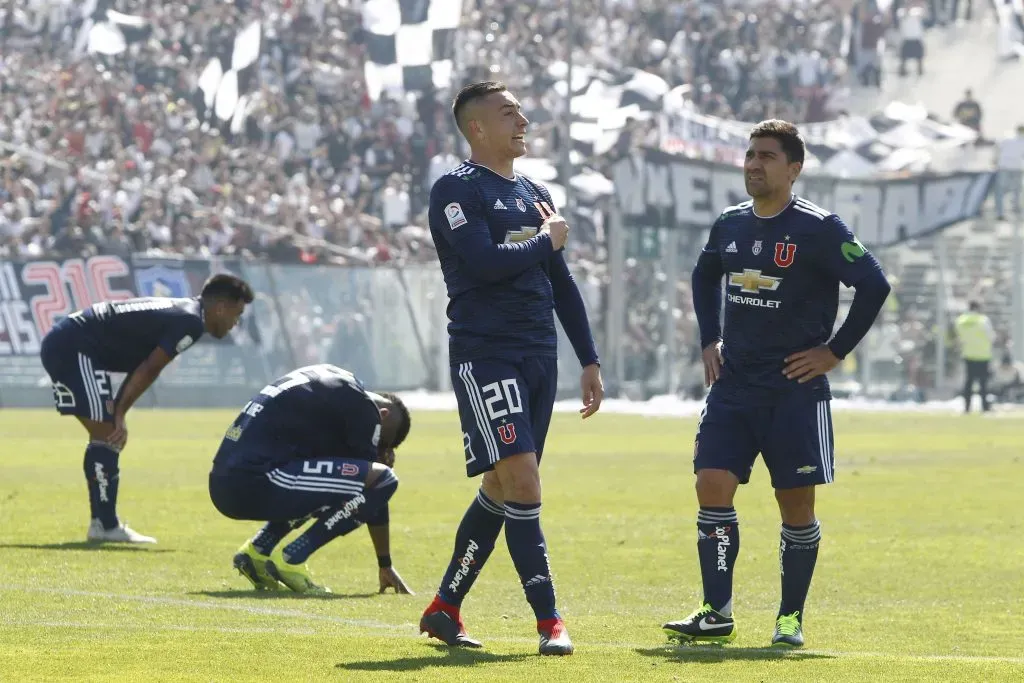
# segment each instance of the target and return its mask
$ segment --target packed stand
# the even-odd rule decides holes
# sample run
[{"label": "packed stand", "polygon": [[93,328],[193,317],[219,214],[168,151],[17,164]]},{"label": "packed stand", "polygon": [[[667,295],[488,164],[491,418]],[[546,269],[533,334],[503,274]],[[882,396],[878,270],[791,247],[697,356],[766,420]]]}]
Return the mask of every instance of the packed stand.
[{"label": "packed stand", "polygon": [[[460,159],[447,111],[450,92],[434,92],[420,98],[370,100],[363,91],[361,17],[359,0],[294,2],[166,3],[136,0],[114,3],[118,11],[150,20],[152,35],[115,58],[75,54],[83,3],[40,0],[3,8],[0,138],[16,146],[3,149],[2,248],[7,255],[34,256],[45,252],[116,251],[255,254],[286,261],[382,262],[431,258],[424,213],[430,183]],[[841,76],[841,14],[832,1],[796,5],[737,2],[727,4],[584,0],[576,3],[576,34],[567,41],[564,4],[551,0],[522,3],[479,0],[469,3],[457,48],[455,82],[495,75],[509,81],[534,118],[534,155],[558,155],[560,102],[548,66],[567,57],[565,46],[574,42],[576,63],[621,71],[625,63],[657,73],[672,85],[691,83],[693,102],[705,113],[749,119],[773,115],[813,121],[820,93]],[[210,57],[229,54],[235,34],[254,20],[262,20],[264,44],[245,130],[205,125],[195,83]],[[785,53],[770,45],[792,45]]]},{"label": "packed stand", "polygon": [[[124,54],[113,57],[75,55],[74,46],[80,24],[76,2],[50,3],[51,12],[31,13],[32,5],[3,20],[0,56],[0,174],[0,248],[7,257],[131,251],[204,255],[246,253],[282,261],[384,262],[420,256],[429,239],[417,218],[424,205],[423,179],[437,172],[450,131],[442,112],[435,116],[426,102],[370,102],[362,90],[362,51],[359,40],[360,13],[343,3],[158,3],[135,0],[117,4],[118,11],[148,18],[153,29],[148,41],[132,44]],[[236,133],[204,122],[195,85],[210,57],[230,51],[236,33],[261,17],[265,34],[256,87],[245,129]]]}]

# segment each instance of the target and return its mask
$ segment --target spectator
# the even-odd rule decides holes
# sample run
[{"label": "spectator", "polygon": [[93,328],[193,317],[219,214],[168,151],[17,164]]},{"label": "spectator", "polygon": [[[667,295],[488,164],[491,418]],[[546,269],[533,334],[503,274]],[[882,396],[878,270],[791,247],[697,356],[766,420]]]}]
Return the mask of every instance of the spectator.
[{"label": "spectator", "polygon": [[882,60],[884,45],[884,37],[888,27],[885,19],[874,2],[870,2],[859,6],[859,44],[856,52],[857,64],[857,74],[862,85],[867,86],[873,85],[881,89]]},{"label": "spectator", "polygon": [[969,413],[974,386],[978,386],[983,411],[987,412],[990,408],[987,394],[989,374],[989,366],[992,360],[995,335],[991,320],[981,312],[981,303],[973,300],[969,305],[969,310],[958,317],[955,323],[956,332],[965,369],[965,381],[963,393],[965,404],[965,413]]},{"label": "spectator", "polygon": [[1011,355],[1005,353],[993,373],[991,391],[997,402],[1010,402],[1019,403],[1024,402],[1024,364],[1014,361]]},{"label": "spectator", "polygon": [[1024,181],[1024,125],[1019,125],[1015,136],[1004,139],[998,143],[995,196],[996,213],[1000,220],[1004,219],[1005,198],[1008,193],[1013,203],[1015,213],[1019,220],[1023,218],[1021,198]]},{"label": "spectator", "polygon": [[959,123],[972,129],[981,135],[982,111],[980,104],[974,99],[972,90],[968,88],[964,93],[964,98],[956,104],[953,112],[953,116]]},{"label": "spectator", "polygon": [[901,38],[899,76],[907,76],[906,62],[914,59],[917,63],[919,76],[923,75],[925,19],[926,14],[923,5],[919,0],[913,0],[906,8],[899,10],[899,29]]}]

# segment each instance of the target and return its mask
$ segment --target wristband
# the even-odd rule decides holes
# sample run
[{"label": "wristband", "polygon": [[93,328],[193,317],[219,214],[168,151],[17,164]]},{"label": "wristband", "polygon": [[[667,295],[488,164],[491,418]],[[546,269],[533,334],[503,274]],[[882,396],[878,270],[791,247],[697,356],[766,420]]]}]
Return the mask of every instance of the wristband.
[{"label": "wristband", "polygon": [[390,555],[377,555],[378,564],[379,568],[390,568],[392,565],[392,563]]}]

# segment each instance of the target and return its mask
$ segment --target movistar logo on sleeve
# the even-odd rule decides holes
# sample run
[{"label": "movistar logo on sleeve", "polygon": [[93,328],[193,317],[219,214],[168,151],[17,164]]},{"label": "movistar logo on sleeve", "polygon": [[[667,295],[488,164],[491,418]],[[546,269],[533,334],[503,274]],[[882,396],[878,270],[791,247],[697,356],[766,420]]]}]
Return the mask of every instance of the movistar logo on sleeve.
[{"label": "movistar logo on sleeve", "polygon": [[841,246],[841,252],[846,261],[852,263],[857,259],[865,255],[867,251],[863,244],[855,236],[852,241],[844,242]]}]

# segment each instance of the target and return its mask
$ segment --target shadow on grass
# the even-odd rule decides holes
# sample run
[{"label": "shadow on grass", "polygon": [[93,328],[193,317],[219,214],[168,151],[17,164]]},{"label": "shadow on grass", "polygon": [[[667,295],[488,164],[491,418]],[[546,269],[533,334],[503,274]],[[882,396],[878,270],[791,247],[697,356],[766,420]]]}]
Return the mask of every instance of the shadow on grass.
[{"label": "shadow on grass", "polygon": [[319,594],[301,594],[286,590],[272,591],[250,590],[239,589],[241,590],[206,591],[189,592],[188,595],[201,596],[224,599],[245,599],[276,600],[280,599],[293,600],[335,600],[346,599],[369,598],[377,596],[377,592],[343,594],[339,593]]},{"label": "shadow on grass", "polygon": [[797,649],[778,649],[767,647],[740,647],[713,645],[668,645],[652,648],[636,648],[635,652],[643,656],[661,658],[670,662],[711,664],[726,661],[770,661],[793,660],[834,659],[833,655],[804,651]]},{"label": "shadow on grass", "polygon": [[337,669],[356,671],[377,671],[398,672],[415,671],[433,667],[470,667],[482,664],[523,661],[535,656],[527,654],[497,654],[478,649],[454,648],[439,644],[429,644],[438,654],[433,656],[408,657],[391,660],[378,660],[340,663],[336,665]]},{"label": "shadow on grass", "polygon": [[121,551],[155,553],[172,553],[178,551],[168,548],[155,548],[148,544],[103,543],[86,541],[43,544],[0,544],[0,548],[40,550],[85,551]]}]

